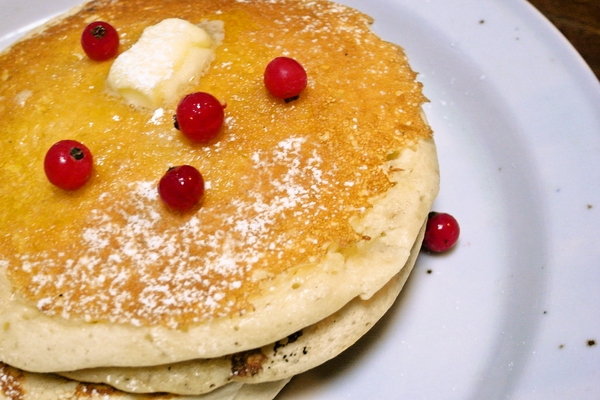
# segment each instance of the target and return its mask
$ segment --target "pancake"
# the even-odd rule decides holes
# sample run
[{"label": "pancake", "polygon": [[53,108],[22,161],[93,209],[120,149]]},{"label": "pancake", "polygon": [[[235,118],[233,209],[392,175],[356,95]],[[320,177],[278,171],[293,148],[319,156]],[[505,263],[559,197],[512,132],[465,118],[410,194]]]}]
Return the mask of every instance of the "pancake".
[{"label": "pancake", "polygon": [[[403,270],[438,189],[439,172],[431,129],[423,119],[420,105],[426,100],[401,48],[377,38],[370,30],[371,19],[360,12],[328,1],[174,1],[164,2],[95,0],[41,29],[0,56],[0,116],[3,121],[0,190],[0,360],[22,370],[44,373],[104,367],[147,367],[200,359],[215,359],[270,345],[328,318],[354,300],[367,301]],[[225,125],[216,140],[203,146],[189,142],[173,127],[174,104],[154,109],[135,108],[105,88],[111,62],[94,62],[85,57],[78,40],[84,26],[95,19],[108,21],[119,30],[122,52],[131,47],[147,27],[174,16],[196,24],[222,20],[225,35],[206,74],[188,90],[208,91],[227,104]],[[56,141],[69,138],[81,141],[91,149],[95,162],[92,179],[78,191],[63,191],[49,184],[41,167],[46,150]],[[175,213],[160,202],[155,186],[168,167],[184,164],[196,165],[208,183],[204,203],[187,213]],[[295,57],[306,68],[310,83],[298,100],[288,103],[270,97],[262,83],[262,70],[271,59],[283,55]]]},{"label": "pancake", "polygon": [[[336,356],[350,346],[372,328],[393,303],[407,279],[416,260],[424,229],[416,241],[409,259],[402,271],[369,300],[355,299],[342,309],[324,320],[289,337],[267,346],[216,360],[196,360],[174,364],[142,368],[101,368],[60,373],[62,377],[55,374],[37,374],[20,371],[3,364],[0,369],[0,382],[6,383],[1,389],[9,399],[11,392],[20,394],[23,400],[54,398],[59,394],[64,395],[77,392],[79,396],[96,391],[112,399],[144,399],[146,393],[175,393],[183,396],[173,396],[150,397],[154,399],[189,398],[206,400],[227,399],[238,400],[249,399],[256,400],[273,398],[291,377],[314,367]],[[252,358],[260,359],[261,367],[254,366],[251,374],[248,367],[241,368],[240,360]]]},{"label": "pancake", "polygon": [[[79,399],[92,398],[99,394],[111,399],[187,399],[210,400],[267,400],[275,397],[291,377],[318,365],[336,356],[350,346],[372,328],[394,302],[410,273],[419,252],[424,228],[416,241],[409,259],[402,271],[369,300],[355,299],[342,309],[324,320],[289,337],[262,348],[215,360],[196,360],[174,364],[142,368],[103,368],[66,372],[55,374],[38,374],[21,371],[4,364],[0,364],[0,398],[13,399],[16,394],[23,400],[44,400],[77,395]],[[248,368],[241,368],[240,360],[258,356],[263,367],[253,369],[253,373],[248,373]],[[159,396],[145,394],[164,393]],[[166,393],[179,394],[171,396]]]},{"label": "pancake", "polygon": [[0,364],[0,399],[15,400],[41,400],[74,399],[82,400],[89,399],[132,400],[270,400],[276,397],[289,380],[276,381],[253,385],[249,384],[234,383],[220,388],[210,393],[202,395],[184,396],[165,394],[139,394],[123,392],[106,385],[98,384],[82,383],[66,379],[54,374],[41,374],[22,371],[4,364]]}]

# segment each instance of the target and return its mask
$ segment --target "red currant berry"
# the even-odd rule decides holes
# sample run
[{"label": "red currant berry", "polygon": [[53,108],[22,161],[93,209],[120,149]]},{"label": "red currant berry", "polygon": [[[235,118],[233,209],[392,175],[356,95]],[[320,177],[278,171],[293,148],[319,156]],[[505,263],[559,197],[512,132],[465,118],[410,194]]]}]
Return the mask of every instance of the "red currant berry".
[{"label": "red currant berry", "polygon": [[267,89],[274,97],[283,99],[287,102],[297,99],[302,91],[307,87],[307,73],[301,64],[292,58],[284,57],[277,57],[270,62],[267,66],[264,73],[264,83]]},{"label": "red currant berry", "polygon": [[46,175],[50,182],[56,186],[66,190],[74,190],[79,188],[85,184],[89,179],[91,175],[93,166],[93,160],[92,155],[88,148],[80,142],[72,140],[63,140],[56,143],[50,148],[46,154],[44,162],[44,168]]},{"label": "red currant berry", "polygon": [[458,223],[454,217],[446,213],[430,212],[428,218],[423,243],[423,248],[428,251],[436,253],[441,253],[447,251],[453,247],[459,238],[460,232],[460,228]]},{"label": "red currant berry", "polygon": [[191,140],[205,143],[217,136],[223,124],[224,118],[224,107],[213,95],[203,92],[197,92],[186,95],[179,103],[174,118],[175,128],[181,131],[187,137]]},{"label": "red currant berry", "polygon": [[108,23],[101,21],[95,21],[86,26],[81,36],[81,44],[88,57],[96,61],[105,61],[114,57],[117,55],[119,44],[119,37],[115,28]]},{"label": "red currant berry", "polygon": [[202,200],[204,193],[204,181],[200,172],[192,166],[188,165],[183,165],[170,168],[160,180],[158,188],[159,194],[162,200],[170,207],[179,211],[188,211]]}]

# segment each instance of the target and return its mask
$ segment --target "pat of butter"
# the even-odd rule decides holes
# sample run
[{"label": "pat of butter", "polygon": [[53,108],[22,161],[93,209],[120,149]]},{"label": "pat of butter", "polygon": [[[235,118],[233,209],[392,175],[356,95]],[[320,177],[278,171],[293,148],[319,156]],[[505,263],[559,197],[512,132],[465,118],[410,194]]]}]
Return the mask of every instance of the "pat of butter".
[{"label": "pat of butter", "polygon": [[173,104],[178,101],[188,87],[199,80],[207,71],[215,57],[215,49],[222,37],[223,26],[221,21],[209,21],[206,29],[179,18],[169,18],[145,29],[140,38],[132,47],[118,56],[111,67],[107,79],[109,89],[121,96],[129,103],[135,106],[154,109]]}]

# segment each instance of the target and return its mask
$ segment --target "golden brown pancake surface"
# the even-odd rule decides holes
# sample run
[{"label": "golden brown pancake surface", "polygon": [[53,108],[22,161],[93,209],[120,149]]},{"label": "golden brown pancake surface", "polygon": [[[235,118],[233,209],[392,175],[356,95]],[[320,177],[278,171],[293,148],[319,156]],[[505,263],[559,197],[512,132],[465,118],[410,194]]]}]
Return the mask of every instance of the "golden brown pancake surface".
[{"label": "golden brown pancake surface", "polygon": [[[367,33],[368,17],[326,1],[304,2],[168,1],[146,7],[147,1],[94,1],[77,14],[14,47],[0,59],[0,112],[3,146],[0,177],[0,202],[4,209],[0,217],[0,258],[8,265],[8,275],[16,293],[46,313],[67,319],[181,327],[215,318],[242,314],[252,310],[252,299],[261,296],[265,281],[285,271],[319,261],[331,245],[346,247],[371,238],[359,236],[347,222],[371,206],[370,199],[386,192],[392,186],[382,165],[401,150],[432,134],[420,116],[421,90],[400,49]],[[208,91],[227,104],[225,125],[217,140],[205,146],[191,143],[172,127],[173,104],[155,112],[133,108],[106,92],[105,79],[112,62],[97,63],[86,58],[78,42],[84,25],[99,18],[111,22],[121,34],[121,52],[131,46],[146,27],[168,17],[183,18],[195,23],[216,18],[225,22],[225,38],[207,75],[194,90]],[[95,157],[94,176],[83,189],[69,193],[51,186],[41,167],[46,150],[58,140],[75,138],[88,146]],[[166,208],[157,196],[156,183],[170,166],[191,163],[201,171],[208,185],[204,203],[191,212],[180,214]],[[298,100],[287,104],[268,95],[261,80],[264,67],[274,56],[293,56],[305,66],[310,84]],[[294,3],[293,12],[281,4]]]}]

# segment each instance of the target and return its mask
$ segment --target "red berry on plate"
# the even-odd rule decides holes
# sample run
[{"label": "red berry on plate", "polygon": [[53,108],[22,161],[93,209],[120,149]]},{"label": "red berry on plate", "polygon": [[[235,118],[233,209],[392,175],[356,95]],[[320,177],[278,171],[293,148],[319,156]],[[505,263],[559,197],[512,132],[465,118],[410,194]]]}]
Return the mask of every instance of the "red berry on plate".
[{"label": "red berry on plate", "polygon": [[302,91],[307,87],[307,73],[301,64],[297,61],[291,58],[285,57],[277,57],[270,62],[267,66],[264,73],[264,83],[267,89],[274,97],[283,99],[287,102],[297,99]]},{"label": "red berry on plate", "polygon": [[46,154],[44,162],[44,168],[46,175],[50,182],[56,186],[66,190],[74,190],[79,188],[85,184],[89,179],[91,175],[93,166],[93,160],[92,155],[88,148],[80,142],[72,140],[63,140],[56,143],[50,148]]},{"label": "red berry on plate", "polygon": [[178,105],[174,118],[175,128],[179,130],[187,137],[191,140],[205,143],[217,136],[223,124],[224,118],[224,107],[215,97],[208,93],[202,92],[197,92],[186,95]]},{"label": "red berry on plate", "polygon": [[86,26],[81,35],[81,44],[88,57],[96,61],[105,61],[114,57],[117,55],[119,44],[119,37],[115,28],[107,22],[99,21],[95,21]]},{"label": "red berry on plate", "polygon": [[436,253],[441,253],[447,251],[453,247],[459,238],[460,232],[460,228],[456,219],[449,214],[444,213],[430,212],[428,218],[423,243],[423,248],[428,251]]},{"label": "red berry on plate", "polygon": [[170,207],[179,211],[188,211],[202,200],[204,193],[204,181],[200,172],[192,166],[188,165],[183,165],[170,168],[160,180],[158,188],[159,194],[162,200]]}]

